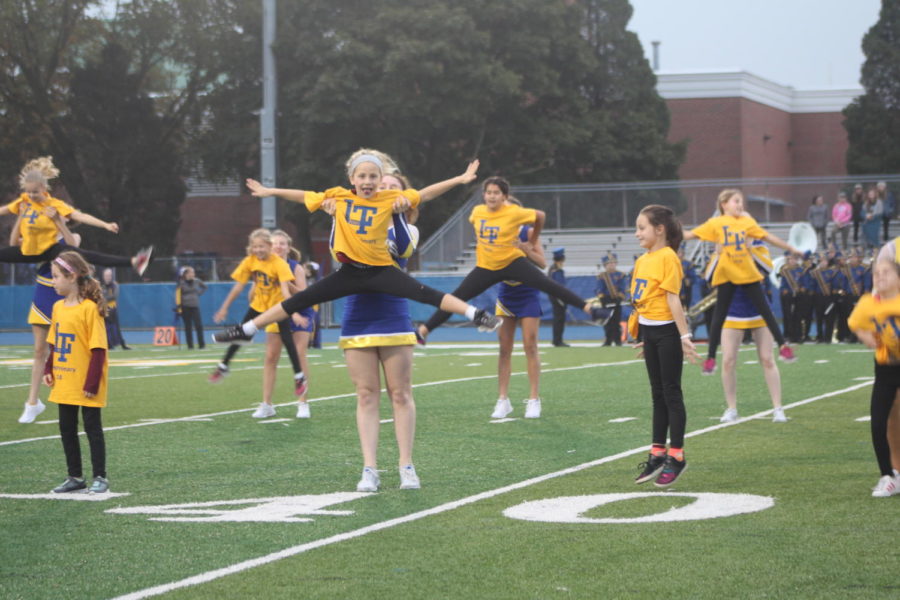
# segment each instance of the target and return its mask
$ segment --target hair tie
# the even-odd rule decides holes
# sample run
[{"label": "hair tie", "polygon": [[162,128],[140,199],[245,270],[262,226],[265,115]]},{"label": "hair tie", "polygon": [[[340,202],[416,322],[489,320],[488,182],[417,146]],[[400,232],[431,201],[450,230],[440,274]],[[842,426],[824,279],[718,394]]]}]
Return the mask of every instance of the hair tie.
[{"label": "hair tie", "polygon": [[54,263],[55,263],[70,273],[75,274],[76,272],[66,261],[59,257],[54,258]]},{"label": "hair tie", "polygon": [[383,172],[384,169],[382,161],[376,156],[372,154],[365,153],[360,155],[351,161],[350,166],[350,173],[352,174],[359,165],[364,162],[372,162]]}]

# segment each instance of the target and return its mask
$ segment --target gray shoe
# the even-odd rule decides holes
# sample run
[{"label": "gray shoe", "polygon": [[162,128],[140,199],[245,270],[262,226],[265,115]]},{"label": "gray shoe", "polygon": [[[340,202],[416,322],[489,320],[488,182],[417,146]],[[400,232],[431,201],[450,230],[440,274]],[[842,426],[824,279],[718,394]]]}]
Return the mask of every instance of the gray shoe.
[{"label": "gray shoe", "polygon": [[479,332],[492,332],[499,328],[502,323],[502,319],[482,309],[476,311],[473,321],[477,327]]},{"label": "gray shoe", "polygon": [[94,478],[94,479],[89,489],[89,493],[104,493],[108,491],[109,487],[108,480],[104,477],[98,476]]},{"label": "gray shoe", "polygon": [[52,490],[53,493],[66,493],[83,490],[87,487],[84,479],[72,477],[70,476],[61,484]]}]

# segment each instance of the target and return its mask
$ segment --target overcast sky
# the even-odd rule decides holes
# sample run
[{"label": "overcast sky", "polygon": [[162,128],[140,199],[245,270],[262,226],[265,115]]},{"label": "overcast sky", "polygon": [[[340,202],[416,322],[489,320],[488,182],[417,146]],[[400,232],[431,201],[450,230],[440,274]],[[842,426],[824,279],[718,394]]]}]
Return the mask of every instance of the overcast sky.
[{"label": "overcast sky", "polygon": [[724,69],[740,69],[800,90],[859,87],[860,71],[864,58],[861,48],[862,37],[877,20],[881,4],[880,0],[630,0],[635,12],[628,28],[638,34],[648,59],[652,59],[652,40],[660,41],[660,72]]}]

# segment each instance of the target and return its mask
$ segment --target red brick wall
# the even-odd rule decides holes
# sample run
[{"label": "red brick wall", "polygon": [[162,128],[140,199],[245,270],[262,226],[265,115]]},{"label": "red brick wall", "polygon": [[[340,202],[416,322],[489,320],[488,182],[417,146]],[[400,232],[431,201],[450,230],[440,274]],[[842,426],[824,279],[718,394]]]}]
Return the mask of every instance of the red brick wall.
[{"label": "red brick wall", "polygon": [[680,179],[708,179],[741,177],[741,104],[739,98],[714,98],[710,99],[678,99],[666,100],[671,115],[668,139],[673,142],[687,140],[688,144],[685,162],[681,166],[679,173]]},{"label": "red brick wall", "polygon": [[792,115],[793,145],[793,176],[846,175],[846,165],[845,158],[848,147],[847,134],[843,126],[844,116],[840,113],[799,113]]},{"label": "red brick wall", "polygon": [[745,178],[764,177],[791,177],[791,114],[751,100],[740,99],[741,113],[741,137],[740,141],[742,162],[740,176]]},{"label": "red brick wall", "polygon": [[180,254],[189,251],[206,253],[214,252],[223,257],[244,256],[247,243],[247,237],[252,229],[259,227],[261,222],[260,200],[248,195],[244,195],[237,197],[188,197],[181,206],[181,225],[176,238],[176,252]]}]

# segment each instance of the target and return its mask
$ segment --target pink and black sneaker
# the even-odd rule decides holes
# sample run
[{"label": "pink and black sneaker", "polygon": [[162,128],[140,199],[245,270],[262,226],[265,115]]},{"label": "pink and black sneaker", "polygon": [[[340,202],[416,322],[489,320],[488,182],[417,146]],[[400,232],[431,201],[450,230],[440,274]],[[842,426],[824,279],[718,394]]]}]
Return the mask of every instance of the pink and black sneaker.
[{"label": "pink and black sneaker", "polygon": [[682,473],[686,470],[687,466],[686,460],[679,461],[669,454],[665,460],[664,466],[661,473],[654,482],[657,487],[667,487],[675,483]]},{"label": "pink and black sneaker", "polygon": [[795,362],[796,358],[792,349],[787,345],[783,345],[779,351],[779,357],[783,362],[790,363]]},{"label": "pink and black sneaker", "polygon": [[716,369],[716,360],[713,358],[707,358],[704,362],[702,368],[702,375],[709,376],[714,374]]}]

